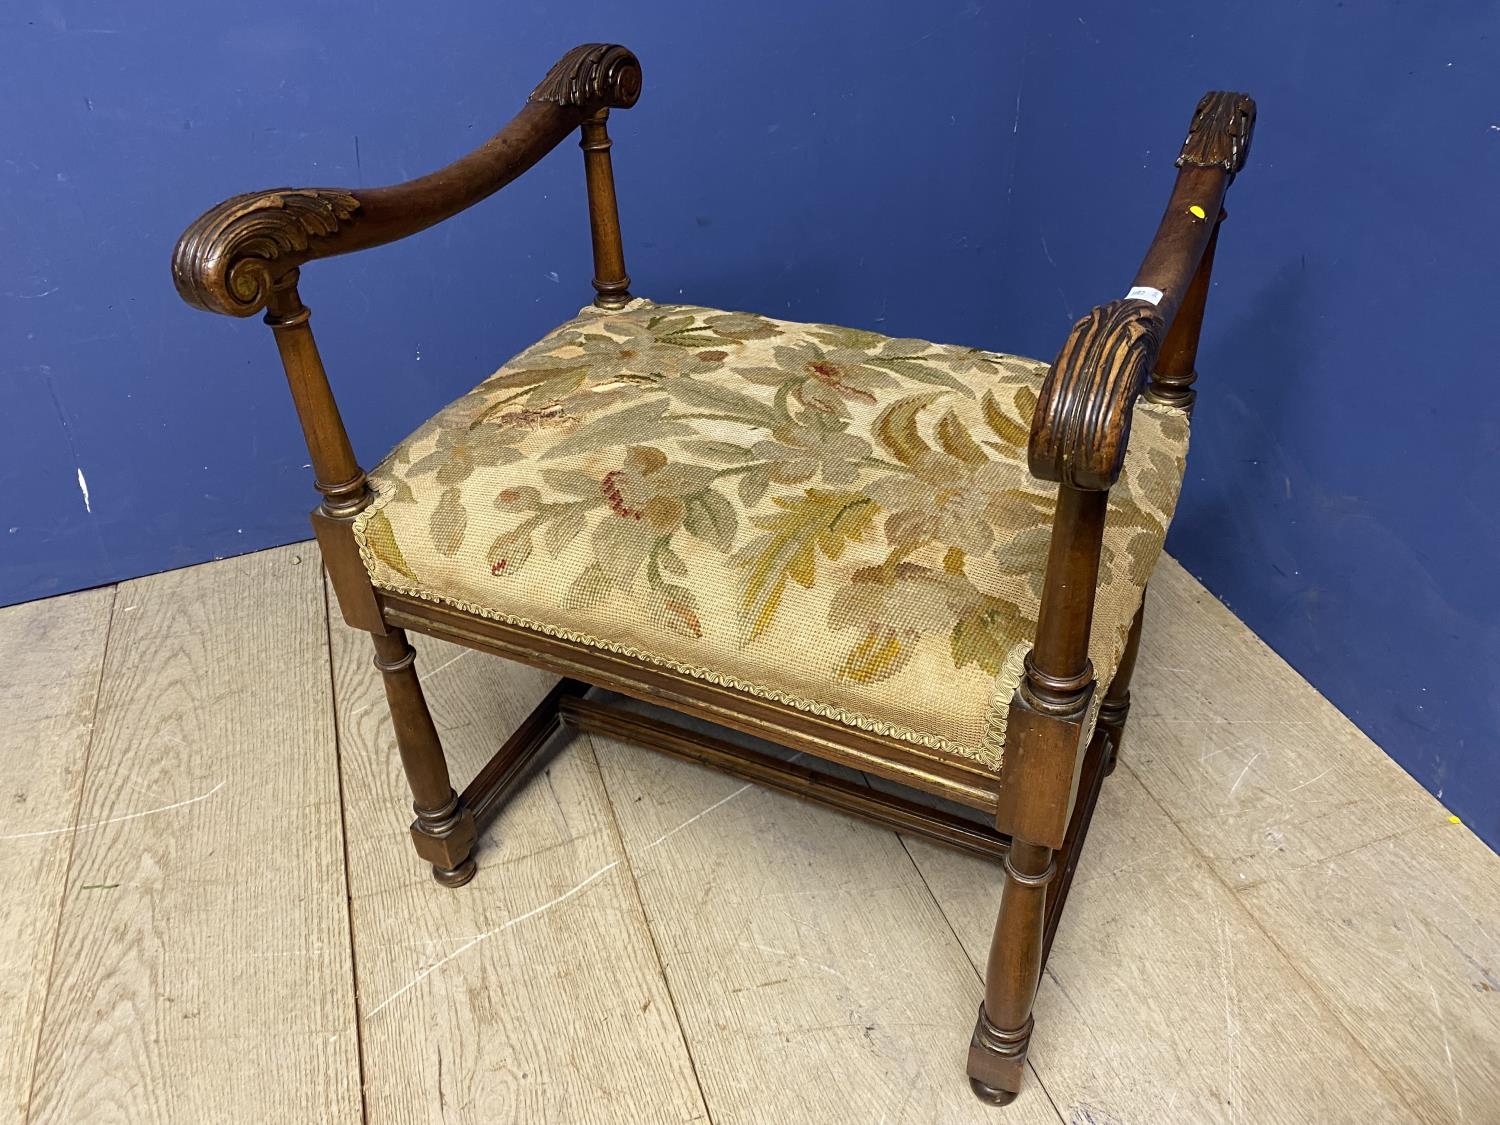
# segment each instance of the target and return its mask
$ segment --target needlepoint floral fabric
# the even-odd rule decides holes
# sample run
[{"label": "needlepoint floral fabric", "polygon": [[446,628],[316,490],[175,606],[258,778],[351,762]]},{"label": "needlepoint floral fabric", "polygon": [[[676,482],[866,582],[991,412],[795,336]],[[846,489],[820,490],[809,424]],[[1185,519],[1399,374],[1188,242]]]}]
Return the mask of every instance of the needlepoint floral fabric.
[{"label": "needlepoint floral fabric", "polygon": [[[1056,489],[1028,473],[1024,446],[1046,364],[1009,355],[697,307],[635,301],[619,312],[587,308],[423,425],[370,474],[375,499],[354,527],[374,584],[641,659],[867,729],[997,766],[1003,746],[1005,713],[1034,632]],[[1111,496],[1091,654],[1102,686],[1111,677],[1177,500],[1189,432],[1183,412],[1143,403],[1136,408],[1123,477]]]}]

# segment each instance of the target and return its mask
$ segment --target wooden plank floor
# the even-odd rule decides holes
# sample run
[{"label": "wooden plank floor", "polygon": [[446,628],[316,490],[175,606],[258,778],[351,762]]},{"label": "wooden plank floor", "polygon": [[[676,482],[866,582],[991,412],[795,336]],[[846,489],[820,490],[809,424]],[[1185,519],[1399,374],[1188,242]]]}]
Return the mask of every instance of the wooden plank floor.
[{"label": "wooden plank floor", "polygon": [[[8,814],[0,827],[0,1123],[153,1122],[997,1122],[1117,1125],[1139,1122],[1500,1122],[1500,861],[1169,559],[1155,578],[1122,767],[1108,781],[1041,992],[1028,1088],[1011,1108],[991,1110],[971,1099],[961,1069],[1000,883],[994,865],[601,737],[578,736],[559,749],[485,834],[475,882],[455,892],[433,885],[404,839],[407,799],[367,642],[330,617],[313,547],[300,545],[0,611],[0,772]],[[468,777],[549,685],[547,676],[436,642],[419,642],[419,663],[458,778]]]}]

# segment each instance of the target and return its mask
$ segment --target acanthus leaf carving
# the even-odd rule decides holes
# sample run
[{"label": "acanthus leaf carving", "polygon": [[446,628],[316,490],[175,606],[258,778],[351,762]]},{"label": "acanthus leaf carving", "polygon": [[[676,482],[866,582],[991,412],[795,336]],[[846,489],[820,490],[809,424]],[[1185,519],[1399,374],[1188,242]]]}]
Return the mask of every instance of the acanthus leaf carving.
[{"label": "acanthus leaf carving", "polygon": [[528,98],[528,102],[542,102],[582,108],[630,108],[639,98],[642,80],[640,64],[633,52],[622,46],[613,44],[584,44],[571,50],[556,63]]},{"label": "acanthus leaf carving", "polygon": [[1203,96],[1197,106],[1180,155],[1176,162],[1177,167],[1220,167],[1232,177],[1243,168],[1251,143],[1256,117],[1256,106],[1253,99],[1241,92],[1211,91]]},{"label": "acanthus leaf carving", "polygon": [[299,189],[283,188],[235,196],[202,215],[184,232],[174,251],[172,273],[178,292],[187,303],[206,310],[241,317],[252,315],[266,305],[275,282],[313,255],[314,239],[331,236],[358,211],[361,202],[348,190],[319,188]]}]

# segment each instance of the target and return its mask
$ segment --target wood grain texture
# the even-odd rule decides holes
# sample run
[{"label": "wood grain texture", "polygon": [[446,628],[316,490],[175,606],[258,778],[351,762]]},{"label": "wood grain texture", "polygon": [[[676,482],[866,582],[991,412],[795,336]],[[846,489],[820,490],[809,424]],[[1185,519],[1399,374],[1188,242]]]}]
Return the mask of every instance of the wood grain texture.
[{"label": "wood grain texture", "polygon": [[[408,804],[366,639],[334,625],[371,1122],[704,1120],[699,1078],[716,1121],[1066,1121],[1071,1125],[1172,1121],[1488,1122],[1495,1120],[1500,862],[1175,565],[1157,567],[1135,681],[1128,750],[1105,789],[1039,998],[1027,1089],[1009,1109],[988,1112],[962,1088],[963,1033],[972,1017],[1001,878],[997,865],[912,840],[924,887],[889,832],[602,738],[598,749],[629,853],[620,845],[588,740],[575,740],[482,837],[479,879],[456,893],[435,886],[402,837]],[[0,611],[0,674],[10,708],[0,763],[13,804],[0,835],[1,912],[0,993],[11,1019],[52,956],[47,909],[62,917],[52,984],[40,1028],[32,1122],[359,1121],[360,1060],[354,1049],[351,951],[343,935],[330,693],[312,549],[305,545],[120,586],[88,771],[81,764],[110,595],[106,590]],[[460,781],[466,779],[548,684],[546,676],[420,639],[422,669]],[[66,856],[15,848],[60,839],[79,850],[64,884]],[[650,928],[627,879],[639,873]],[[7,1094],[15,1091],[15,1050],[5,1056]],[[26,1119],[14,1095],[0,1121]],[[656,973],[658,944],[673,989]]]},{"label": "wood grain texture", "polygon": [[114,591],[111,587],[0,609],[0,698],[6,701],[7,721],[0,725],[0,801],[5,811],[0,830],[0,978],[0,1073],[4,1082],[0,1121],[8,1125],[24,1121],[30,1096],[35,1048],[54,948],[64,879],[73,846],[78,800],[91,731]]},{"label": "wood grain texture", "polygon": [[[368,1122],[703,1121],[705,1112],[586,737],[564,744],[483,832],[476,852],[478,875],[456,891],[437,885],[404,838],[411,803],[365,635],[335,626],[332,639],[342,755]],[[414,635],[418,668],[457,783],[465,783],[552,685],[544,673]]]},{"label": "wood grain texture", "polygon": [[31,1123],[356,1121],[360,1118],[357,1056],[322,584],[314,554],[300,545],[122,584],[118,589],[35,1068]]},{"label": "wood grain texture", "polygon": [[[982,986],[895,835],[888,830],[597,734],[593,740],[713,1122],[994,1122],[996,1111],[974,1100],[962,1079],[964,1051]],[[1006,1121],[1055,1123],[1059,1120],[1040,1085],[1029,1081],[1019,1100],[1004,1111]]]},{"label": "wood grain texture", "polygon": [[[1106,784],[1036,1000],[1037,1021],[1029,1055],[1034,1072],[1070,1125],[1134,1122],[1401,1122],[1410,1115],[1374,1060],[1339,1026],[1293,966],[1189,846],[1126,768],[1127,760]],[[919,840],[907,844],[940,905],[977,965],[984,964],[999,875],[990,866]]]},{"label": "wood grain texture", "polygon": [[1392,835],[1445,821],[1446,813],[1401,770],[1176,563],[1164,555],[1149,587],[1146,617],[1157,626],[1144,630],[1131,714],[1131,768],[1227,884],[1238,889],[1330,859]]},{"label": "wood grain texture", "polygon": [[[1179,621],[1178,627],[1144,635],[1131,754],[1126,762],[1254,918],[1299,965],[1302,977],[1397,1085],[1414,1119],[1436,1122],[1500,1120],[1500,862],[1467,828],[1451,822],[1446,810],[1175,564],[1163,564],[1153,582],[1149,616]],[[1181,682],[1172,670],[1195,665],[1187,707],[1171,702],[1166,681]]]},{"label": "wood grain texture", "polygon": [[1292,950],[1303,976],[1349,1032],[1376,1059],[1412,1111],[1412,1119],[1431,1123],[1500,1121],[1500,863],[1468,829],[1444,822],[1379,841],[1244,890],[1239,897],[1261,926]]}]

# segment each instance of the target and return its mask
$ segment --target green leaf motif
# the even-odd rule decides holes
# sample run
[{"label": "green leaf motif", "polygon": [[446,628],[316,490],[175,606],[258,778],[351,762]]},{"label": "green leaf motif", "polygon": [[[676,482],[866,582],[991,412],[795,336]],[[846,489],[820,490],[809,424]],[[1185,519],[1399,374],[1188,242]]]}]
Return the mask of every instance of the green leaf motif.
[{"label": "green leaf motif", "polygon": [[608,577],[598,564],[591,564],[571,583],[563,598],[563,607],[572,610],[597,608],[607,601],[613,587]]},{"label": "green leaf motif", "polygon": [[434,547],[441,554],[451,557],[457,552],[463,541],[468,521],[467,512],[462,503],[460,488],[451,487],[444,490],[429,520],[429,530]]},{"label": "green leaf motif", "polygon": [[547,524],[545,532],[545,542],[549,553],[555,556],[561,553],[584,529],[586,522],[586,512],[584,507],[570,505],[560,510]]},{"label": "green leaf motif", "polygon": [[738,526],[738,518],[733,504],[715,490],[708,489],[685,498],[685,512],[682,524],[689,533],[713,546],[722,553],[726,553],[732,549]]},{"label": "green leaf motif", "polygon": [[647,609],[649,617],[655,624],[672,632],[695,639],[703,637],[703,633],[700,609],[693,593],[681,585],[665,584],[653,590]]},{"label": "green leaf motif", "polygon": [[886,370],[915,382],[944,386],[961,392],[970,397],[974,394],[970,387],[952,374],[919,360],[908,358],[871,358],[865,361],[868,365]]},{"label": "green leaf motif", "polygon": [[680,447],[683,451],[712,461],[737,463],[750,460],[754,454],[749,448],[731,442],[706,440],[681,441]]},{"label": "green leaf motif", "polygon": [[1011,446],[1022,447],[1026,445],[1029,439],[1029,430],[1002,410],[991,392],[986,391],[981,402],[981,409],[987,425],[1002,441]]},{"label": "green leaf motif", "polygon": [[1039,598],[1045,574],[1051,543],[1051,528],[1049,520],[1037,526],[1022,531],[1012,536],[1003,549],[996,554],[995,561],[998,569],[1003,573],[1026,576],[1032,588]]},{"label": "green leaf motif", "polygon": [[568,495],[591,499],[601,499],[602,495],[599,480],[588,474],[572,469],[542,469],[540,473],[542,478],[551,488]]},{"label": "green leaf motif", "polygon": [[[559,360],[556,367],[525,367],[493,376],[481,385],[484,390],[517,389],[536,386],[553,379],[560,379],[577,374],[581,380],[590,368],[587,364],[570,363],[566,360]],[[487,416],[507,405],[507,401],[503,399],[489,406],[474,419],[476,423],[485,420]]]},{"label": "green leaf motif", "polygon": [[376,512],[367,522],[364,529],[365,539],[375,557],[388,567],[410,580],[416,581],[416,577],[406,560],[396,540],[392,526],[384,512]]},{"label": "green leaf motif", "polygon": [[754,468],[741,475],[737,488],[739,499],[746,510],[754,508],[764,497],[769,488],[775,467],[772,463]]},{"label": "green leaf motif", "polygon": [[490,546],[486,554],[486,558],[491,574],[497,577],[505,577],[519,570],[529,558],[533,549],[533,543],[530,535],[516,530],[499,536]]},{"label": "green leaf motif", "polygon": [[772,624],[789,578],[810,589],[816,581],[816,550],[820,550],[830,561],[839,559],[847,542],[860,538],[874,517],[877,506],[870,498],[857,493],[807,489],[802,497],[775,497],[773,501],[781,511],[775,514],[756,518],[753,522],[766,532],[746,545],[732,558],[735,565],[744,569],[741,597],[741,624],[744,643],[759,637]]},{"label": "green leaf motif", "polygon": [[675,577],[685,577],[688,573],[688,568],[680,556],[669,546],[661,546],[658,551],[656,557],[661,570]]},{"label": "green leaf motif", "polygon": [[593,541],[597,566],[612,586],[626,588],[649,555],[658,535],[648,523],[607,515],[594,530]]},{"label": "green leaf motif", "polygon": [[666,398],[644,402],[607,414],[581,426],[541,454],[541,459],[552,459],[645,441],[658,441],[669,437],[694,435],[695,429],[687,423],[663,418],[670,404]]},{"label": "green leaf motif", "polygon": [[663,386],[676,400],[689,409],[743,420],[748,424],[773,428],[783,421],[772,407],[748,395],[722,385],[700,381],[687,376],[681,376],[664,382]]},{"label": "green leaf motif", "polygon": [[880,442],[902,464],[910,466],[922,461],[932,450],[919,435],[916,420],[920,411],[940,397],[937,392],[901,399],[887,407],[878,415],[874,423],[873,432]]},{"label": "green leaf motif", "polygon": [[848,348],[858,351],[871,351],[886,343],[889,338],[880,333],[831,325],[810,325],[807,330],[811,336],[827,346]]},{"label": "green leaf motif", "polygon": [[540,383],[527,396],[526,405],[534,410],[559,401],[582,386],[587,376],[586,369],[559,375]]},{"label": "green leaf motif", "polygon": [[1015,604],[1001,598],[988,598],[955,623],[951,636],[951,649],[955,668],[961,668],[971,663],[977,665],[990,675],[998,675],[1011,648],[1033,632],[1032,627]]}]

